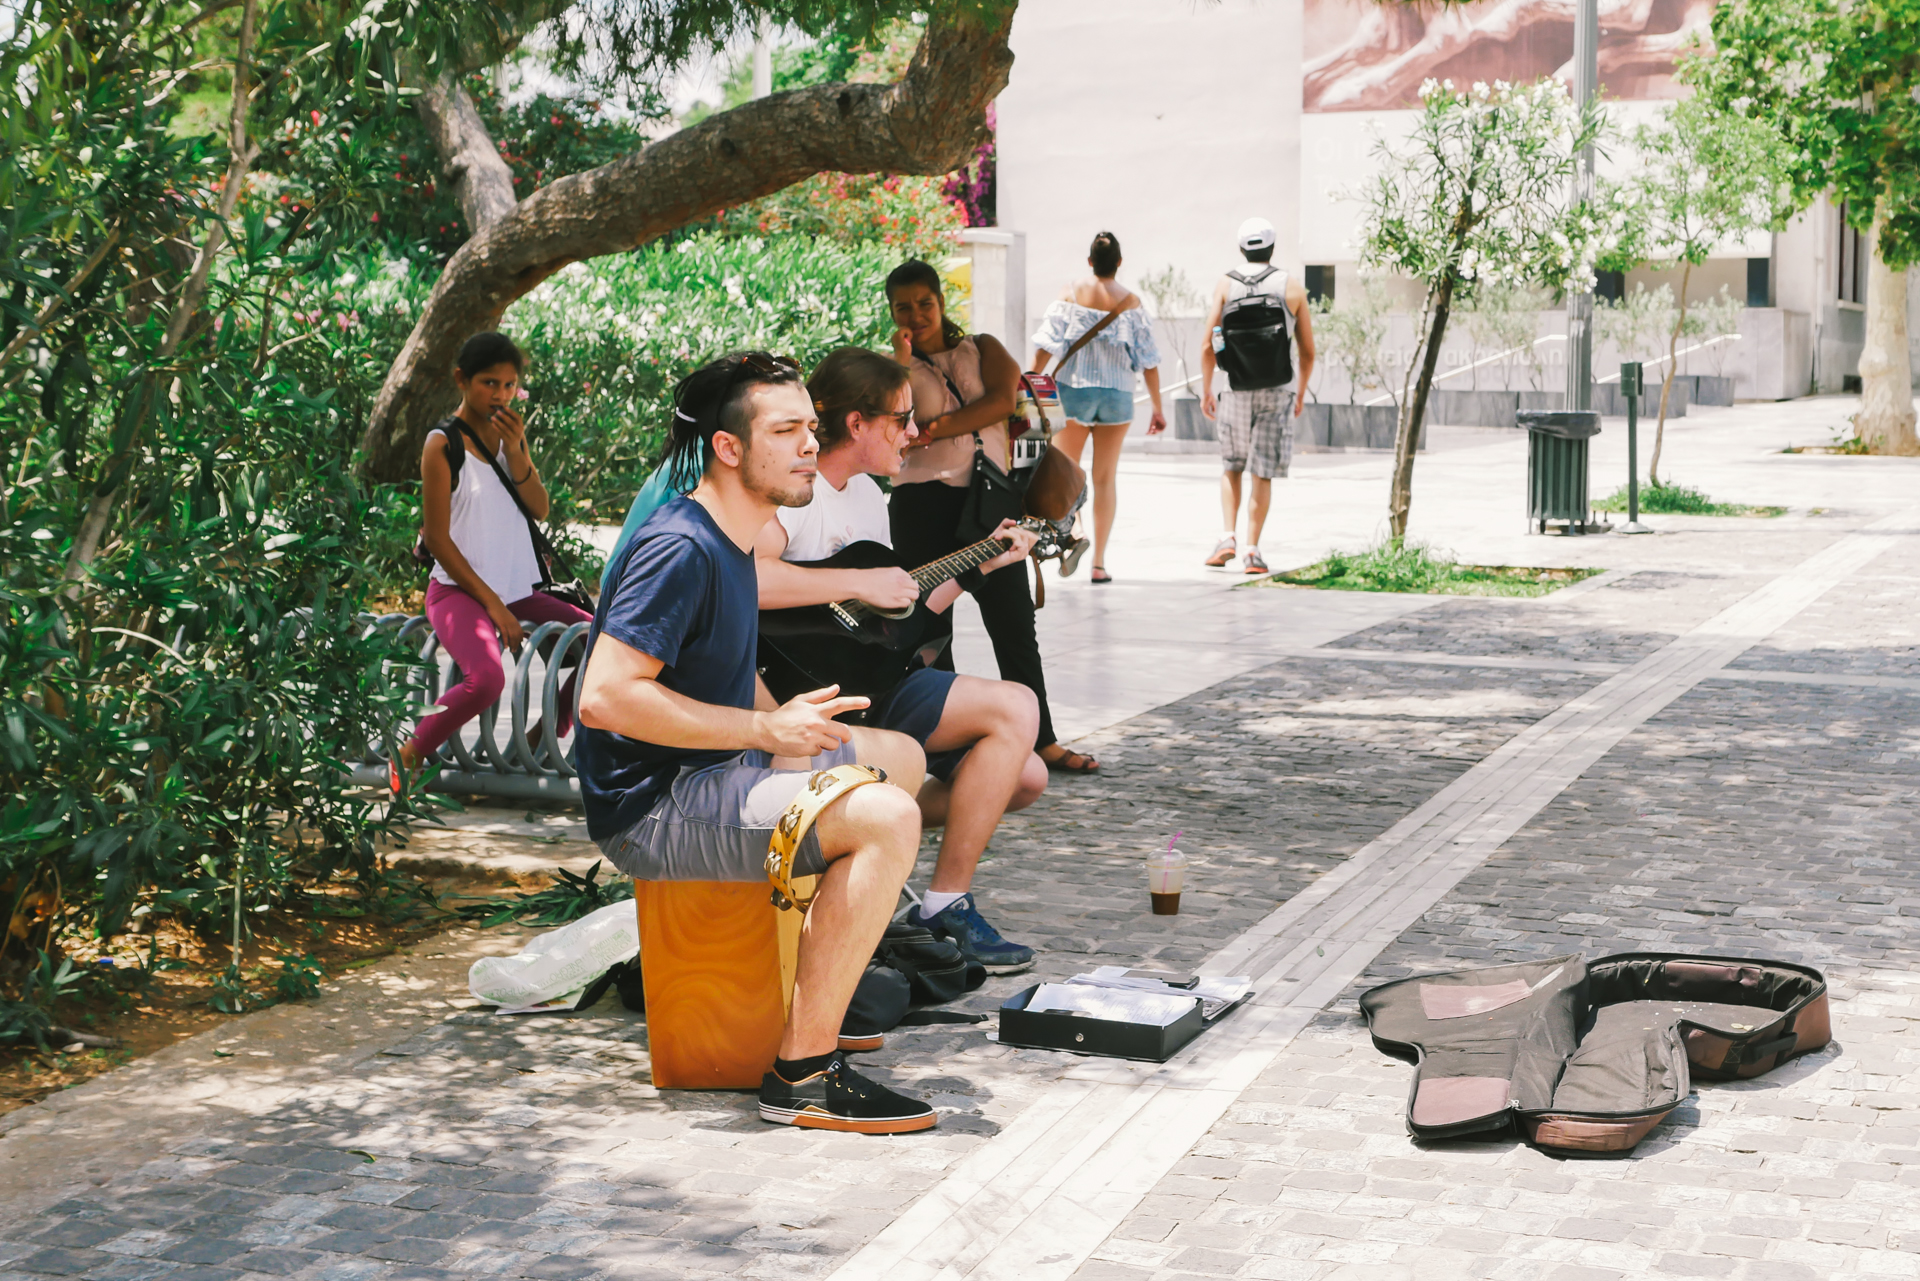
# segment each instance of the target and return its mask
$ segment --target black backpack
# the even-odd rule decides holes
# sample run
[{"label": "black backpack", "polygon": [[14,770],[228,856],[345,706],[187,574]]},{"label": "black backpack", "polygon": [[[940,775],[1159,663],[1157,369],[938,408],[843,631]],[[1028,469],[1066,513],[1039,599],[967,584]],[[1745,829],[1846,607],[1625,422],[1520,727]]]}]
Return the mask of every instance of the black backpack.
[{"label": "black backpack", "polygon": [[[1228,302],[1223,310],[1220,327],[1223,346],[1217,356],[1217,364],[1226,372],[1231,390],[1252,390],[1280,387],[1292,381],[1291,315],[1287,308],[1283,291],[1279,296],[1258,291]],[[1270,264],[1252,277],[1230,271],[1227,277],[1253,289],[1278,270]]]}]

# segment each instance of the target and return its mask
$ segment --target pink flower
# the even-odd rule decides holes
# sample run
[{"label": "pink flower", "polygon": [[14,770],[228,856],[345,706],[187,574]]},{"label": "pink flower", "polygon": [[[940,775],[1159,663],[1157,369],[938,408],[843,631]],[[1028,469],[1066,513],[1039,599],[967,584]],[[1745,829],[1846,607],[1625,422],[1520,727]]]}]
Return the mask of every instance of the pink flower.
[{"label": "pink flower", "polygon": [[524,400],[529,398],[529,391],[524,388],[518,388],[515,394],[515,398],[519,400]]}]

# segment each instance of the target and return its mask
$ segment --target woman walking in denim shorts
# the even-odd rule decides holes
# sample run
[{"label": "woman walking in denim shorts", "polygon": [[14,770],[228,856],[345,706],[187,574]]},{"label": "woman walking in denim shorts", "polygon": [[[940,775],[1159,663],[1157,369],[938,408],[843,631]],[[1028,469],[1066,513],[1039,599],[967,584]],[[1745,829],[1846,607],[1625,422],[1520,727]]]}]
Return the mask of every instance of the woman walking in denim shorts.
[{"label": "woman walking in denim shorts", "polygon": [[[1066,425],[1055,442],[1078,463],[1089,435],[1093,437],[1094,541],[1093,584],[1113,581],[1104,564],[1117,507],[1117,468],[1124,439],[1135,416],[1132,389],[1136,373],[1143,376],[1153,409],[1148,435],[1165,430],[1158,371],[1159,357],[1150,318],[1141,307],[1140,298],[1114,280],[1123,258],[1115,235],[1104,230],[1094,237],[1088,259],[1091,275],[1075,281],[1047,311],[1033,340],[1037,348],[1032,368],[1043,373],[1049,361],[1066,354],[1081,337],[1106,321],[1096,334],[1055,371]],[[1062,576],[1070,572],[1069,563],[1063,563]]]}]

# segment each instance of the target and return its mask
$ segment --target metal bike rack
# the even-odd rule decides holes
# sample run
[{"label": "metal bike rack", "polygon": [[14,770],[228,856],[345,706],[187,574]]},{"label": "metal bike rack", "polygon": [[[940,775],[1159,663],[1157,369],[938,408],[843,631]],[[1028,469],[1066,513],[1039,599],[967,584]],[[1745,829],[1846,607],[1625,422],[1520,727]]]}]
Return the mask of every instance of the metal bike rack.
[{"label": "metal bike rack", "polygon": [[[477,736],[471,747],[466,741],[466,727],[435,752],[427,764],[439,769],[425,784],[432,791],[580,802],[580,788],[569,744],[564,749],[556,728],[560,720],[560,690],[566,669],[583,665],[589,623],[524,623],[525,637],[518,659],[507,669],[507,682],[499,700],[476,717]],[[427,665],[418,700],[421,715],[436,704],[443,691],[461,680],[457,663],[442,672],[439,641],[426,617],[397,614],[362,616],[363,635],[389,631],[403,645],[419,644],[418,655]],[[410,725],[396,727],[388,741],[368,745],[353,772],[354,781],[385,787],[389,757]],[[578,681],[568,719],[578,727]],[[530,724],[538,724],[541,731],[531,749],[526,740]],[[497,733],[504,715],[510,731],[503,746]],[[536,659],[543,669],[536,678]]]}]

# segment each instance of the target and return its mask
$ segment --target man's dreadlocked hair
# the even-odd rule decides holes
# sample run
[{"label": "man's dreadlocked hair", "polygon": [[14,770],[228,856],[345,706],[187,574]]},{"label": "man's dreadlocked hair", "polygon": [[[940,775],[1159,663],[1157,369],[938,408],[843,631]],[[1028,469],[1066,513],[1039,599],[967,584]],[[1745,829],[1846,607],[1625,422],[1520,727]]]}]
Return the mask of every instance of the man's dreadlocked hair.
[{"label": "man's dreadlocked hair", "polygon": [[803,371],[788,359],[751,351],[733,353],[703,365],[682,379],[674,388],[674,415],[669,425],[662,466],[670,469],[670,477],[691,487],[714,457],[712,438],[720,430],[747,440],[751,421],[746,408],[747,393],[755,385],[801,384]]}]

